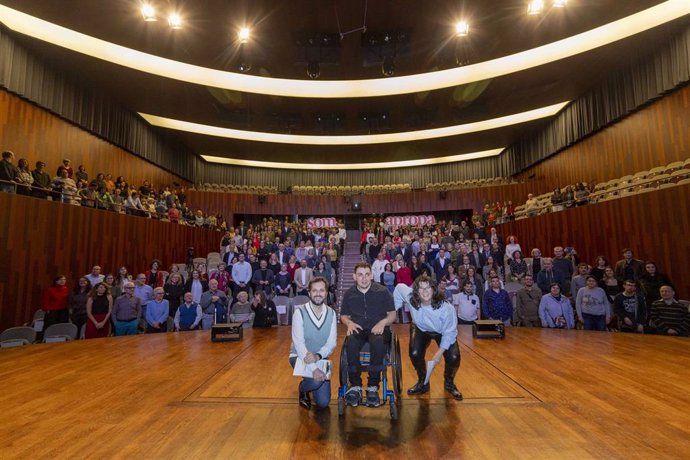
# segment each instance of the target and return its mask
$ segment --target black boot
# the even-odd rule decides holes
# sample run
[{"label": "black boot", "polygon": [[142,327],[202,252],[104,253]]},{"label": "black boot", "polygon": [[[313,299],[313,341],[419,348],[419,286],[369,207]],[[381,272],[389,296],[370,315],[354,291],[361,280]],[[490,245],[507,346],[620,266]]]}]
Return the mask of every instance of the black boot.
[{"label": "black boot", "polygon": [[444,385],[445,390],[456,400],[463,400],[463,397],[461,393],[455,385],[453,381],[451,380],[446,379]]},{"label": "black boot", "polygon": [[430,388],[430,384],[424,384],[424,379],[420,379],[414,386],[408,389],[407,394],[410,395],[420,395],[429,392]]},{"label": "black boot", "polygon": [[311,409],[311,400],[309,392],[304,392],[300,391],[299,394],[299,405],[304,408],[308,410]]}]

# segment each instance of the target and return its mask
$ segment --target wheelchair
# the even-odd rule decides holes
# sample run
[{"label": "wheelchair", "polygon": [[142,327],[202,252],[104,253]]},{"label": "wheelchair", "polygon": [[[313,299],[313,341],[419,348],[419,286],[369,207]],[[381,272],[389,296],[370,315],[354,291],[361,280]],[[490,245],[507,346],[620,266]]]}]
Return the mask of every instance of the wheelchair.
[{"label": "wheelchair", "polygon": [[[398,420],[398,409],[400,402],[400,397],[402,390],[402,377],[401,358],[399,340],[397,336],[391,332],[388,344],[388,350],[384,358],[383,363],[385,367],[382,373],[382,393],[381,406],[388,402],[390,411],[390,416],[392,420]],[[346,345],[348,339],[347,337],[341,349],[340,358],[340,369],[339,373],[340,385],[338,391],[338,412],[339,416],[343,416],[347,405],[345,399],[348,388],[348,365]],[[365,343],[360,353],[360,360],[362,372],[366,372],[370,361],[369,343]],[[392,389],[388,389],[388,368],[391,372]]]}]

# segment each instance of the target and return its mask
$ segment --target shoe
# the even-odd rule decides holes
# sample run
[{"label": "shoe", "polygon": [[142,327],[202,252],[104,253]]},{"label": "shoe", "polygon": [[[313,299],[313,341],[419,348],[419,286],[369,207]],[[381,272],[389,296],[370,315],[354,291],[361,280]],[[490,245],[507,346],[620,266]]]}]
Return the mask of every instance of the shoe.
[{"label": "shoe", "polygon": [[430,388],[429,384],[424,384],[423,380],[419,380],[415,385],[407,390],[407,394],[410,395],[420,395],[429,392]]},{"label": "shoe", "polygon": [[311,409],[311,400],[309,392],[304,392],[300,391],[299,394],[299,405],[304,408],[308,410]]},{"label": "shoe", "polygon": [[463,400],[463,396],[459,390],[457,388],[454,383],[450,382],[450,383],[446,382],[444,386],[445,386],[445,390],[456,400]]},{"label": "shoe", "polygon": [[374,407],[378,407],[381,403],[379,395],[379,391],[378,386],[368,386],[366,394],[366,402],[367,406]]},{"label": "shoe", "polygon": [[362,394],[361,390],[362,390],[360,386],[353,386],[346,392],[345,396],[345,400],[347,404],[351,406],[356,407],[361,403]]}]

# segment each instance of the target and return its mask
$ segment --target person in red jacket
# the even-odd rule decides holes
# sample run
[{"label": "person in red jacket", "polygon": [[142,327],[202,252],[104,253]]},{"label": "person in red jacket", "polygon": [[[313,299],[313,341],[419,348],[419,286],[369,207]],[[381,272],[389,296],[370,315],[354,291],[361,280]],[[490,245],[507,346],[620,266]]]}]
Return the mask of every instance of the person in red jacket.
[{"label": "person in red jacket", "polygon": [[68,309],[69,289],[66,284],[66,276],[60,275],[54,279],[53,284],[44,290],[42,296],[41,309],[45,312],[44,327],[44,331],[53,324],[69,322],[69,313]]},{"label": "person in red jacket", "polygon": [[161,263],[159,260],[156,259],[151,262],[150,269],[145,273],[146,277],[146,283],[154,289],[158,287],[163,287],[165,283],[165,278],[163,272],[159,270]]}]

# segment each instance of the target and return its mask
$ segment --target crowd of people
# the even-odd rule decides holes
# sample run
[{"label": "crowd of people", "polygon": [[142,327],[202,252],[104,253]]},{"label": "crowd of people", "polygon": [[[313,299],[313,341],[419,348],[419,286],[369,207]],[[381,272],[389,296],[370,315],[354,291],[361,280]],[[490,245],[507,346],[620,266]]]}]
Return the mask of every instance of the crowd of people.
[{"label": "crowd of people", "polygon": [[180,224],[206,228],[219,231],[227,231],[227,223],[220,213],[204,213],[201,209],[193,210],[187,203],[185,188],[177,184],[156,189],[146,180],[138,187],[127,182],[123,176],[118,176],[114,181],[111,174],[98,173],[91,179],[85,165],[80,165],[74,170],[69,159],[64,159],[53,177],[47,172],[45,161],[36,161],[35,169],[30,170],[28,161],[22,157],[14,165],[15,155],[10,151],[4,151],[0,163],[0,192],[13,193],[75,205],[100,209]]},{"label": "crowd of people", "polygon": [[635,259],[631,249],[624,249],[620,260],[611,265],[604,256],[599,256],[591,265],[581,260],[574,248],[557,246],[550,256],[542,255],[540,248],[532,248],[525,257],[518,238],[512,234],[504,239],[492,226],[487,232],[480,222],[475,226],[462,221],[458,224],[442,221],[430,227],[386,229],[379,221],[366,222],[361,241],[361,253],[372,265],[375,280],[393,292],[398,283],[410,286],[422,274],[434,279],[447,299],[456,306],[460,324],[470,324],[479,319],[497,319],[508,325],[514,325],[572,329],[578,327],[590,330],[614,330],[688,336],[690,332],[690,313],[687,305],[676,300],[673,282],[659,270],[655,262]]}]

